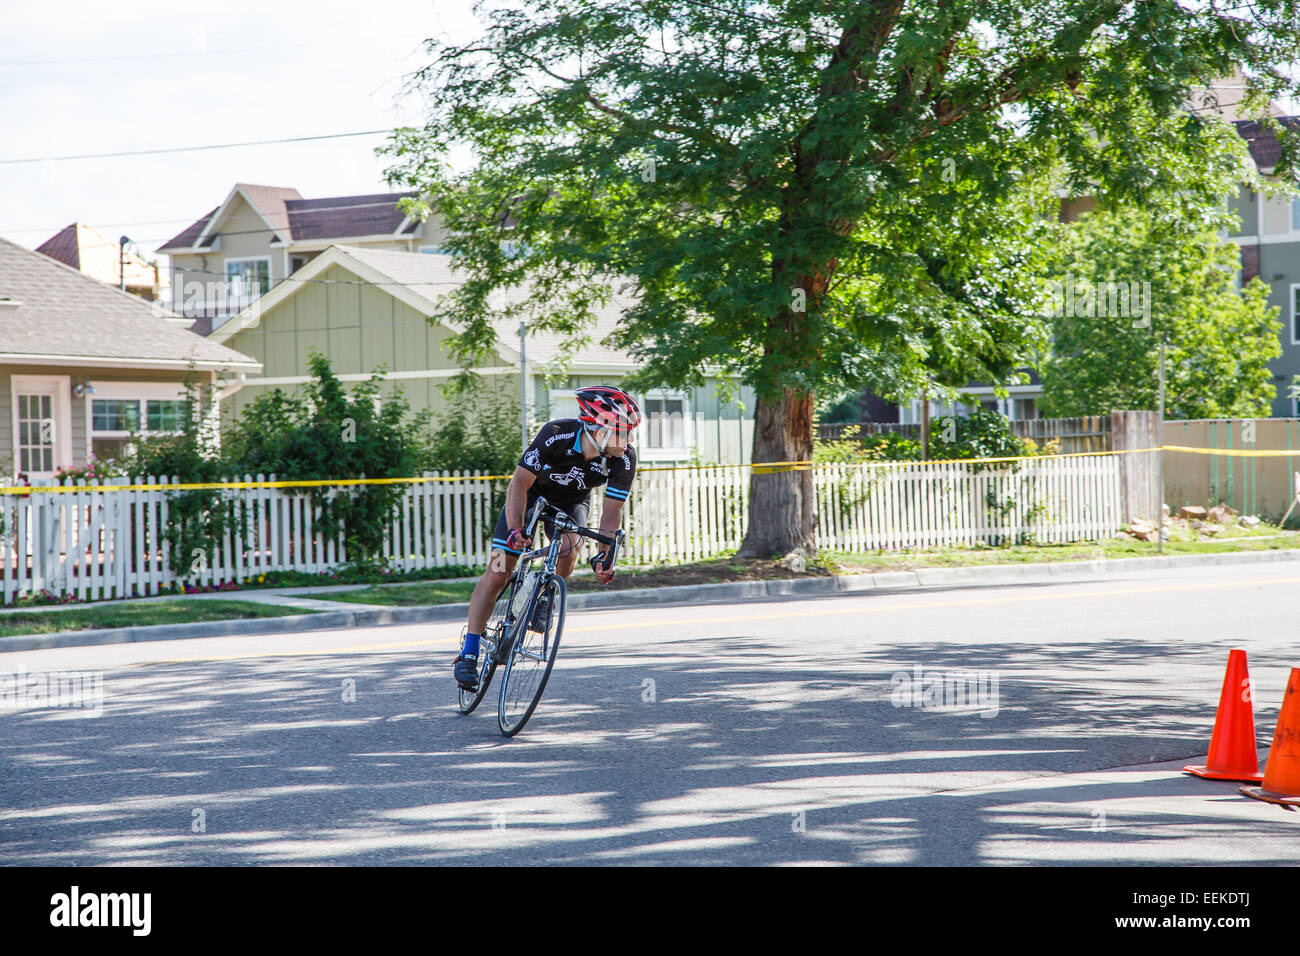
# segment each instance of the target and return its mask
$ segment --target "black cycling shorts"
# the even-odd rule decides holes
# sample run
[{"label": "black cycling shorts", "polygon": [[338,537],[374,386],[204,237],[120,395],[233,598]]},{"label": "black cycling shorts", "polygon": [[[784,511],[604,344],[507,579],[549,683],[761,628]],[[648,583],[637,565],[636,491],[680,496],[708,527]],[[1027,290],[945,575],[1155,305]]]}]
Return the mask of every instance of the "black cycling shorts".
[{"label": "black cycling shorts", "polygon": [[[573,502],[549,501],[564,512],[580,526],[586,526],[590,507],[590,495]],[[508,524],[504,506],[500,513],[493,533],[492,549],[518,555],[522,551],[506,546],[511,529]],[[542,518],[548,538],[554,538],[555,534],[553,513],[549,513]],[[530,488],[524,512],[524,521],[532,511],[538,496]]]}]

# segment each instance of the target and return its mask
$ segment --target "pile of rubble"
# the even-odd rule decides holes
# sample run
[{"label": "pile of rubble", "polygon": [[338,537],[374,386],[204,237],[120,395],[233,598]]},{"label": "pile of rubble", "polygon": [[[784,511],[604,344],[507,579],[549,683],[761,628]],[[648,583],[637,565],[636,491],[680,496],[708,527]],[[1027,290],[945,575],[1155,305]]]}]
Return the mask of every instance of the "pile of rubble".
[{"label": "pile of rubble", "polygon": [[[1210,508],[1192,505],[1181,507],[1176,517],[1171,516],[1169,505],[1164,505],[1161,535],[1167,541],[1177,532],[1184,532],[1182,536],[1210,538],[1234,527],[1249,529],[1260,524],[1260,519],[1253,515],[1242,516],[1223,501]],[[1137,540],[1152,542],[1157,540],[1157,530],[1153,521],[1133,517],[1124,533]]]}]

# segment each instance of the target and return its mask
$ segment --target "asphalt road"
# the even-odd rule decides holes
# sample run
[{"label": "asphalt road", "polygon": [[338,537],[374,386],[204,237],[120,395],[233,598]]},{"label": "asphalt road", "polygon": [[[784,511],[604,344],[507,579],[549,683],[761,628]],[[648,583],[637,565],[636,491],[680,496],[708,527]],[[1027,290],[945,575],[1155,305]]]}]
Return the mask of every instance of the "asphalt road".
[{"label": "asphalt road", "polygon": [[[221,638],[10,653],[0,658],[0,672],[102,671],[102,715],[44,706],[0,713],[0,863],[67,865],[158,864],[1079,864],[1300,863],[1300,815],[1238,796],[1235,785],[1182,776],[1181,764],[1204,758],[1229,648],[1245,647],[1256,684],[1255,719],[1262,767],[1290,666],[1300,665],[1296,625],[1300,562],[1133,573],[1101,572],[1090,581],[579,612],[570,615],[551,685],[532,723],[513,741],[498,736],[493,695],[471,718],[456,714],[450,668],[460,624],[429,624],[266,637]],[[976,709],[936,710],[906,687],[924,674],[972,674]]]}]

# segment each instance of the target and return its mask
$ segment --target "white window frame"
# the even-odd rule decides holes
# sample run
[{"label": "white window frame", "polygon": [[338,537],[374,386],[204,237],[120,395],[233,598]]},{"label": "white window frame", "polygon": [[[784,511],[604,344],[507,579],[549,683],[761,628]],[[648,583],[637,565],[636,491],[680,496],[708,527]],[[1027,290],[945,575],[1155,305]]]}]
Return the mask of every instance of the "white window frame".
[{"label": "white window frame", "polygon": [[70,396],[71,376],[39,376],[13,375],[11,379],[11,424],[13,472],[15,476],[22,473],[19,434],[19,394],[52,394],[51,413],[55,430],[54,440],[53,471],[26,471],[28,478],[52,478],[57,469],[71,467],[73,459],[72,445]]},{"label": "white window frame", "polygon": [[1288,332],[1289,344],[1294,345],[1300,345],[1300,337],[1297,337],[1297,325],[1298,311],[1296,307],[1296,292],[1300,287],[1300,283],[1293,283],[1289,285],[1289,315]]},{"label": "white window frame", "polygon": [[140,426],[138,435],[164,435],[178,433],[173,431],[149,431],[147,401],[152,400],[185,400],[187,397],[183,383],[149,382],[127,382],[121,381],[97,382],[91,381],[94,392],[85,396],[86,446],[86,460],[93,452],[94,438],[114,439],[131,437],[131,432],[120,430],[95,430],[93,426],[93,401],[99,399],[134,400],[140,403]]},{"label": "white window frame", "polygon": [[[643,413],[643,422],[638,431],[643,433],[640,439],[633,442],[640,461],[671,461],[688,459],[696,446],[695,435],[695,422],[689,395],[683,391],[661,389],[648,392],[638,397]],[[664,447],[653,448],[648,445],[648,434],[649,404],[651,400],[681,401],[683,421],[683,446],[679,448]]]},{"label": "white window frame", "polygon": [[[268,292],[275,286],[272,257],[268,256],[250,256],[246,257],[233,257],[225,259],[223,265],[223,270],[228,289],[228,297],[230,297],[231,276],[229,270],[231,264],[237,264],[261,262],[267,264]],[[254,294],[246,297],[249,303],[264,294],[259,290]],[[239,301],[243,301],[244,296]]]}]

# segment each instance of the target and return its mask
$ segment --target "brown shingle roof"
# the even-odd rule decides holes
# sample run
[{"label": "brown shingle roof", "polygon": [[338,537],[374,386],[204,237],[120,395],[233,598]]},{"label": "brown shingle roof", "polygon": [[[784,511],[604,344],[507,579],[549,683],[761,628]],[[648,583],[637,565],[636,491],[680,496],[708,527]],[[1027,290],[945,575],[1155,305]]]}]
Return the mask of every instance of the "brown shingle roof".
[{"label": "brown shingle roof", "polygon": [[216,207],[158,248],[157,252],[165,252],[175,249],[188,249],[192,247],[200,234],[217,211]]},{"label": "brown shingle roof", "polygon": [[0,297],[20,301],[21,305],[0,311],[0,363],[28,355],[120,359],[125,363],[143,361],[182,368],[191,362],[204,367],[260,368],[256,360],[190,332],[155,313],[153,306],[137,297],[100,282],[52,258],[0,238]]},{"label": "brown shingle roof", "polygon": [[80,269],[79,244],[77,240],[77,224],[73,223],[56,234],[37,247],[36,251],[42,253],[75,269]]},{"label": "brown shingle roof", "polygon": [[[1271,169],[1276,166],[1280,157],[1281,145],[1273,131],[1264,127],[1258,121],[1239,121],[1234,124],[1238,132],[1246,141],[1252,157],[1258,167],[1262,170]],[[1286,116],[1277,118],[1284,128],[1292,131],[1300,130],[1300,116]]]},{"label": "brown shingle roof", "polygon": [[[73,223],[49,239],[35,250],[101,281],[116,285],[121,281],[123,261],[119,244],[92,227],[82,223]],[[155,287],[159,280],[158,273],[152,265],[128,249],[125,256],[127,286],[134,289]]]},{"label": "brown shingle roof", "polygon": [[[396,233],[406,217],[397,207],[398,200],[417,195],[413,192],[372,194],[311,199],[305,199],[293,188],[240,184],[236,185],[284,240],[327,240]],[[159,247],[158,252],[193,248],[199,236],[221,207],[217,207]],[[207,237],[202,245],[210,246],[216,239],[215,234]],[[417,221],[407,227],[408,235],[418,227]]]},{"label": "brown shingle roof", "polygon": [[397,207],[397,200],[417,195],[413,192],[395,194],[387,193],[317,199],[299,199],[286,203],[293,240],[339,239],[381,234],[394,234],[406,217]]}]

